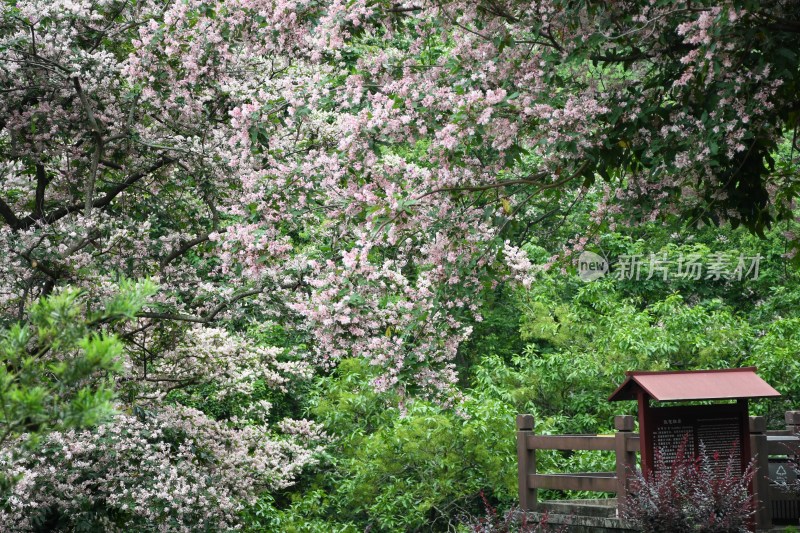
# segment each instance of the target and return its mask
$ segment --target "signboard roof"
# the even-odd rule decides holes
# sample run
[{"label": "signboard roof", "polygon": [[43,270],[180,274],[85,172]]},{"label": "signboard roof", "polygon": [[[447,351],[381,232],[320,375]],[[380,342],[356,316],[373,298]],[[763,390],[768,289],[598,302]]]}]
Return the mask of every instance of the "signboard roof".
[{"label": "signboard roof", "polygon": [[776,397],[781,396],[777,391],[756,374],[756,367],[745,367],[729,369],[684,371],[662,371],[656,372],[634,371],[626,372],[626,379],[609,398],[609,401],[636,400],[638,391],[642,391],[653,400],[664,401],[713,400]]}]

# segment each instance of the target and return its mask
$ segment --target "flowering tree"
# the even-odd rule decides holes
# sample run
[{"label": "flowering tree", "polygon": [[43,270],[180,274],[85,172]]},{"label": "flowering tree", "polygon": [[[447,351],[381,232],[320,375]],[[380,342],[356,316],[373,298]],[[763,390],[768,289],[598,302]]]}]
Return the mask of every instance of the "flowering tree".
[{"label": "flowering tree", "polygon": [[[156,406],[173,390],[215,381],[227,392],[248,392],[260,381],[279,388],[350,355],[366,358],[379,372],[374,387],[449,398],[456,375],[453,360],[478,313],[482,291],[509,277],[530,283],[530,262],[511,240],[517,223],[532,225],[550,215],[564,212],[592,186],[603,190],[606,197],[595,223],[614,222],[622,211],[643,219],[678,213],[706,221],[731,220],[759,231],[774,217],[788,217],[795,192],[796,96],[798,91],[797,20],[794,2],[729,2],[578,4],[567,2],[448,2],[209,0],[162,2],[22,0],[0,6],[0,240],[5,259],[0,265],[0,317],[20,318],[28,301],[66,284],[81,287],[96,301],[112,293],[119,277],[156,279],[161,290],[120,335],[126,342],[120,385],[129,404]],[[258,344],[244,334],[248,321],[276,321],[306,341],[302,350]]]},{"label": "flowering tree", "polygon": [[[259,15],[267,7],[207,2],[164,4],[157,2],[31,2],[4,3],[0,10],[0,148],[2,243],[4,259],[0,265],[0,308],[3,322],[22,318],[28,301],[67,285],[84,289],[89,309],[115,291],[121,276],[156,279],[161,289],[136,319],[116,333],[126,343],[118,367],[119,414],[109,426],[87,431],[50,433],[35,450],[14,441],[3,450],[3,471],[17,481],[3,496],[4,527],[109,527],[226,528],[236,522],[236,513],[260,491],[284,487],[313,457],[319,434],[313,423],[288,420],[268,425],[269,402],[255,404],[238,418],[217,422],[201,412],[163,403],[164,397],[176,389],[213,382],[220,394],[245,394],[258,384],[286,390],[291,380],[308,376],[309,366],[284,349],[250,343],[219,319],[250,297],[284,305],[280,296],[296,284],[291,267],[277,269],[288,257],[278,226],[258,244],[253,232],[252,252],[256,257],[274,253],[263,276],[230,275],[209,240],[213,232],[248,232],[246,218],[235,211],[242,199],[244,173],[237,173],[247,156],[238,152],[242,106],[276,101],[274,113],[262,112],[265,127],[285,106],[276,94],[303,76],[287,77],[284,71],[295,68],[301,31],[288,12]],[[161,503],[148,510],[142,506],[158,498]],[[260,318],[277,310],[267,304]],[[273,28],[274,40],[261,38]]]}]

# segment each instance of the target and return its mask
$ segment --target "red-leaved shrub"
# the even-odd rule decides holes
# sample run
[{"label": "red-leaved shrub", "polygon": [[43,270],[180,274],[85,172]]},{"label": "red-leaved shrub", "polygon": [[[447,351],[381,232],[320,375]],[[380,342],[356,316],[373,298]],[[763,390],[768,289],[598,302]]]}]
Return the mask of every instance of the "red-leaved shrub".
[{"label": "red-leaved shrub", "polygon": [[699,456],[695,457],[686,453],[686,439],[678,449],[675,461],[668,465],[658,449],[655,454],[655,469],[646,476],[637,471],[630,488],[630,493],[621,507],[621,515],[645,533],[735,533],[751,531],[755,507],[748,489],[755,473],[754,462],[750,462],[742,475],[739,459],[732,454],[728,458],[724,471],[715,470],[714,464],[701,442]]}]

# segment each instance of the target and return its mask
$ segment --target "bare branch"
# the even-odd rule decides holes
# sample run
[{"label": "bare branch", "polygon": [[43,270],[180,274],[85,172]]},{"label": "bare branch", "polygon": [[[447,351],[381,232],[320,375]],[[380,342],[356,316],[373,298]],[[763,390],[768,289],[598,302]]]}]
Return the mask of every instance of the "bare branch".
[{"label": "bare branch", "polygon": [[[92,204],[94,208],[100,208],[109,205],[113,199],[132,185],[149,175],[165,166],[173,163],[176,159],[169,157],[162,157],[147,168],[141,171],[130,175],[124,181],[110,189],[103,197],[93,200]],[[41,221],[47,224],[54,222],[66,216],[71,213],[79,211],[85,207],[83,204],[73,204],[72,206],[62,207],[43,217],[37,217],[33,213],[27,216],[16,225],[16,229],[27,229]],[[8,220],[3,211],[2,205],[0,205],[0,213]],[[8,211],[13,217],[13,212]]]},{"label": "bare branch", "polygon": [[243,298],[260,294],[264,289],[258,288],[240,292],[236,294],[228,300],[220,303],[204,316],[195,316],[183,314],[158,313],[148,312],[139,312],[136,316],[141,318],[145,318],[180,321],[196,323],[208,323],[214,321],[217,315],[227,308]]},{"label": "bare branch", "polygon": [[[195,238],[185,242],[170,252],[171,253],[161,260],[160,264],[160,268],[163,269],[174,260],[181,256],[193,247],[206,241],[209,240],[209,234],[205,233]],[[224,229],[219,231],[225,231]]]},{"label": "bare branch", "polygon": [[85,185],[85,201],[84,214],[86,218],[90,217],[93,204],[93,198],[98,166],[103,150],[103,140],[102,133],[94,114],[93,109],[80,84],[78,77],[72,77],[73,84],[86,113],[88,122],[92,130],[95,141],[95,149],[93,153],[90,174]]}]

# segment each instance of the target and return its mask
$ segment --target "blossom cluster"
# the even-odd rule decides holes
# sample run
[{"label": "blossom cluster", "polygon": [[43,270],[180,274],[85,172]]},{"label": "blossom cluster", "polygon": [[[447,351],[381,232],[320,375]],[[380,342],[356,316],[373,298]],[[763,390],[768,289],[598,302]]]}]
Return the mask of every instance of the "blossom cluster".
[{"label": "blossom cluster", "polygon": [[0,454],[0,469],[17,480],[0,509],[0,528],[9,531],[34,531],[50,522],[68,530],[140,531],[161,531],[234,530],[240,526],[239,512],[256,498],[258,491],[280,489],[290,484],[305,465],[315,463],[314,455],[325,436],[309,421],[288,421],[283,424],[296,436],[278,439],[257,427],[231,428],[189,408],[162,407],[157,413],[119,414],[112,423],[90,430],[49,433],[35,449],[23,447],[4,449]]}]

